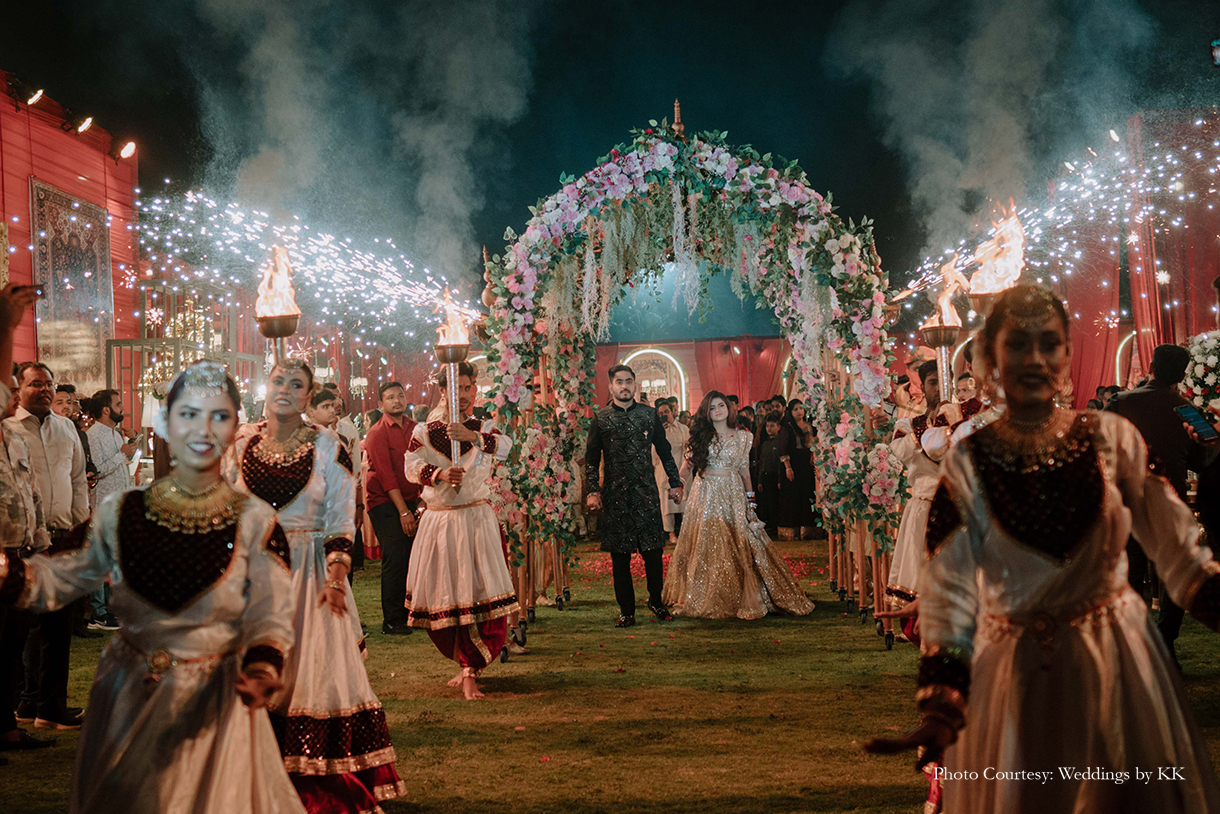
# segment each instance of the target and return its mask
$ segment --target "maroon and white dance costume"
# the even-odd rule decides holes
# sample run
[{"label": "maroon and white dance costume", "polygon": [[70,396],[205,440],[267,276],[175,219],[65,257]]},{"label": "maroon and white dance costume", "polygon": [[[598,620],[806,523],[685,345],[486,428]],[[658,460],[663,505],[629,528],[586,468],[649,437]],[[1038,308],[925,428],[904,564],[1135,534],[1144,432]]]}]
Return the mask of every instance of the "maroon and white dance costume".
[{"label": "maroon and white dance costume", "polygon": [[[1220,630],[1220,567],[1200,541],[1200,526],[1169,483],[1151,468],[1143,439],[1133,425],[1111,413],[1060,411],[1038,434],[1018,432],[1003,418],[973,433],[947,453],[930,515],[927,542],[931,556],[920,577],[922,648],[918,698],[924,712],[961,731],[942,762],[952,773],[945,786],[945,811],[951,814],[1107,814],[1111,812],[1220,812],[1220,787],[1186,693],[1142,599],[1128,586],[1126,545],[1132,533],[1151,558],[1173,599],[1210,627]],[[1132,771],[1176,766],[1178,779],[1140,782]],[[1028,772],[1048,772],[1046,782],[1028,779]],[[1060,767],[1077,767],[1070,777]]]},{"label": "maroon and white dance costume", "polygon": [[433,482],[437,473],[454,465],[450,458],[451,447],[446,422],[437,421],[416,425],[406,454],[406,478],[423,486],[422,496],[427,508],[419,524],[408,569],[406,600],[410,626],[424,628],[443,655],[459,663],[465,675],[476,675],[496,658],[506,642],[508,616],[518,609],[517,597],[505,559],[498,522],[491,505],[489,482],[495,460],[508,458],[512,440],[495,429],[493,423],[470,418],[463,425],[479,434],[478,443],[461,442],[458,464],[466,469],[460,491],[445,482]]},{"label": "maroon and white dance costume", "polygon": [[321,600],[327,580],[327,563],[338,559],[349,564],[354,535],[355,480],[351,458],[336,433],[306,423],[282,444],[267,436],[265,423],[243,426],[230,453],[228,472],[237,487],[263,499],[275,508],[291,548],[294,623],[297,644],[284,666],[284,688],[270,703],[271,718],[287,770],[309,812],[380,812],[379,803],[406,793],[394,766],[396,758],[383,709],[369,682],[363,660],[363,635],[352,591],[344,582],[347,615],[339,618]]},{"label": "maroon and white dance costume", "polygon": [[124,814],[128,812],[190,812],[194,814],[301,814],[304,810],[285,772],[266,709],[248,710],[235,689],[240,672],[249,668],[277,676],[293,641],[288,544],[271,508],[219,481],[202,495],[187,494],[168,477],[148,486],[110,495],[100,504],[82,548],[68,553],[6,561],[0,552],[0,598],[40,612],[58,609],[102,586],[108,576],[114,588],[111,608],[123,627],[100,654],[77,752],[68,806],[72,814]]},{"label": "maroon and white dance costume", "polygon": [[929,512],[939,479],[940,463],[949,450],[955,431],[982,410],[983,405],[977,398],[960,404],[960,416],[954,414],[952,426],[948,416],[941,415],[930,421],[926,415],[898,419],[895,425],[895,433],[889,447],[905,466],[909,488],[909,496],[901,519],[886,587],[887,603],[892,610],[903,607],[916,599],[919,573],[926,558],[925,534]]}]

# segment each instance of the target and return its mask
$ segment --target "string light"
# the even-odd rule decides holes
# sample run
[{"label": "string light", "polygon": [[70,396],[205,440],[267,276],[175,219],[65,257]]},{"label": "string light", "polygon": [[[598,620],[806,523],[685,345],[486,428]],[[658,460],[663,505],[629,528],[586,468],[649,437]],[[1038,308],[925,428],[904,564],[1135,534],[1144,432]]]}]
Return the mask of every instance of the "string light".
[{"label": "string light", "polygon": [[[435,334],[423,327],[441,321],[433,310],[440,301],[448,278],[417,267],[391,238],[379,238],[376,243],[399,254],[385,255],[363,250],[349,237],[341,238],[305,225],[297,215],[278,223],[267,213],[230,202],[225,204],[198,192],[136,200],[140,217],[137,229],[141,253],[152,263],[147,275],[170,281],[209,283],[229,290],[254,288],[273,244],[286,247],[292,263],[299,304],[320,323],[342,328],[359,340],[401,350],[420,348],[432,342]],[[460,310],[472,321],[481,315],[469,302],[458,302]]]},{"label": "string light", "polygon": [[[1090,150],[1087,159],[1061,162],[1069,173],[1055,182],[1053,197],[1043,208],[1027,204],[1016,209],[1027,237],[1025,257],[1028,277],[1055,282],[1075,274],[1087,276],[1094,270],[1084,264],[1089,251],[1108,246],[1107,257],[1117,257],[1120,240],[1137,252],[1148,231],[1154,237],[1187,229],[1185,205],[1205,203],[1210,210],[1220,201],[1220,186],[1213,180],[1220,171],[1220,139],[1207,139],[1205,147],[1198,138],[1195,146],[1154,142],[1145,148],[1142,162],[1135,162],[1120,146],[1099,155]],[[913,272],[908,287],[919,292],[940,286],[940,270],[954,253],[969,258],[978,244],[996,235],[994,227],[985,234],[926,260]],[[1188,122],[1196,128],[1217,127],[1218,121],[1199,119]],[[1171,280],[1169,272],[1158,267],[1155,280],[1163,286]],[[1132,254],[1131,274],[1144,274],[1144,268]],[[926,314],[932,311],[931,303],[921,302],[919,308]],[[1122,143],[1116,131],[1108,133],[1111,142]],[[1166,303],[1170,309],[1178,303]]]}]

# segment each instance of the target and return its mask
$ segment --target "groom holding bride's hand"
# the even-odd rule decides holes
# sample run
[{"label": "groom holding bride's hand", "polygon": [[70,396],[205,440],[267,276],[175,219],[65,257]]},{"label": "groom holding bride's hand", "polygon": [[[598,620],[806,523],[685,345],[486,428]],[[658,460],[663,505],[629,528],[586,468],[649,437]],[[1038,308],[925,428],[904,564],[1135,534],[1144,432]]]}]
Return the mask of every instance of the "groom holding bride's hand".
[{"label": "groom holding bride's hand", "polygon": [[[634,626],[635,593],[630,570],[631,553],[638,550],[644,562],[649,596],[648,607],[660,621],[670,621],[672,615],[662,599],[663,580],[662,551],[668,536],[664,529],[651,451],[654,447],[670,483],[669,499],[676,503],[681,501],[681,481],[664,428],[654,409],[635,401],[636,380],[632,368],[619,364],[609,370],[611,405],[597,412],[590,428],[586,456],[587,506],[592,511],[604,510],[604,518],[601,522],[602,550],[611,553],[615,594],[621,613],[615,627]],[[605,478],[602,484],[599,470],[605,453]]]}]

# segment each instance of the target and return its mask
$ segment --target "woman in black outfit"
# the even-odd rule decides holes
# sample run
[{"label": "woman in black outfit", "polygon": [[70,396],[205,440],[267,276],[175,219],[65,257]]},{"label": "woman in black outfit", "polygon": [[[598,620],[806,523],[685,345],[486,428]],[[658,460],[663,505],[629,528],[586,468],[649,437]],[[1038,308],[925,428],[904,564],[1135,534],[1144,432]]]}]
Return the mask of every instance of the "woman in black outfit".
[{"label": "woman in black outfit", "polygon": [[815,494],[815,476],[812,462],[813,428],[807,419],[805,405],[797,399],[792,399],[787,406],[781,426],[778,443],[781,466],[777,523],[780,528],[793,528],[798,539],[801,535],[801,529],[814,527],[816,522],[813,506]]}]

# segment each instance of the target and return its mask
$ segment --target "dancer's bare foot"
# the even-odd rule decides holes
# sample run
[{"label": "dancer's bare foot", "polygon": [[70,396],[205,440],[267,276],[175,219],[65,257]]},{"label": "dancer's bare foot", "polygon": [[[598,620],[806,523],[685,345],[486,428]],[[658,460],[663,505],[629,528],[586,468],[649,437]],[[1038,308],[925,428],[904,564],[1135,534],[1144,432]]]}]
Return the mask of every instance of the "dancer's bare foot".
[{"label": "dancer's bare foot", "polygon": [[478,689],[475,677],[471,676],[465,676],[460,678],[463,692],[465,700],[476,700],[485,698],[483,693]]},{"label": "dancer's bare foot", "polygon": [[463,674],[460,670],[456,676],[447,682],[447,686],[456,688],[457,687],[462,686],[463,680]]}]

